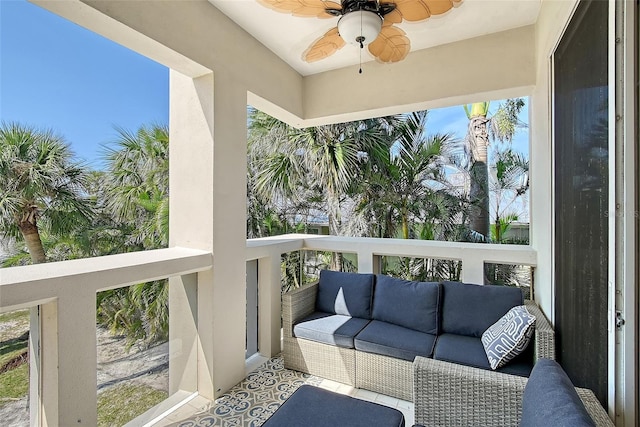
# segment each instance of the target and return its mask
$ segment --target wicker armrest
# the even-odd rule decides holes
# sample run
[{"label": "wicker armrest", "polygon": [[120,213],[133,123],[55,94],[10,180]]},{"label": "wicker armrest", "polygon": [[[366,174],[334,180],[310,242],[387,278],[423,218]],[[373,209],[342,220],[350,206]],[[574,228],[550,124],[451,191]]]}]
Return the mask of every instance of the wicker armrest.
[{"label": "wicker armrest", "polygon": [[522,397],[527,378],[417,356],[414,361],[414,388],[415,422],[428,426],[502,426],[518,425],[522,410]]},{"label": "wicker armrest", "polygon": [[597,427],[613,427],[614,425],[612,421],[592,391],[588,389],[580,388],[576,388],[576,390],[590,416],[594,421]]},{"label": "wicker armrest", "polygon": [[[414,387],[415,423],[427,426],[518,426],[522,415],[522,404],[527,378],[459,365],[418,356],[414,361]],[[597,427],[614,427],[614,424],[591,390],[582,388],[575,389]]]},{"label": "wicker armrest", "polygon": [[283,333],[285,338],[291,338],[293,325],[298,321],[314,312],[318,288],[318,282],[312,284],[303,286],[299,288],[284,294],[282,298],[282,307]]},{"label": "wicker armrest", "polygon": [[525,303],[527,310],[536,317],[536,322],[534,336],[535,347],[534,350],[534,361],[543,358],[551,359],[555,360],[555,341],[553,328],[548,320],[537,304],[534,301],[528,300]]}]

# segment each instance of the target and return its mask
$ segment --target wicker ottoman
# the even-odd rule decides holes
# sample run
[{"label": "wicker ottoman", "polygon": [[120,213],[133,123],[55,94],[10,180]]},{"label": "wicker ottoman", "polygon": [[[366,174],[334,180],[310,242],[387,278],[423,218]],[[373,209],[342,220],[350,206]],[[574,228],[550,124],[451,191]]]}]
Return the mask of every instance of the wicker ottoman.
[{"label": "wicker ottoman", "polygon": [[315,427],[333,427],[337,426],[350,427],[405,427],[404,415],[398,410],[374,403],[361,400],[332,392],[313,386],[303,385],[290,396],[262,426],[267,427],[275,427],[279,426],[286,427],[294,426]]}]

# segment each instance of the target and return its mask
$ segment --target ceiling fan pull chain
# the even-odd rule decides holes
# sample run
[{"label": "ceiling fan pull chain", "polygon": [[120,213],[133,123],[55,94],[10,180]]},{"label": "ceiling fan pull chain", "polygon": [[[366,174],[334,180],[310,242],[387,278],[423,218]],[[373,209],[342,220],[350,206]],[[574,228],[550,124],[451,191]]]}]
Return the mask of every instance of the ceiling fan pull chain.
[{"label": "ceiling fan pull chain", "polygon": [[364,47],[363,43],[365,39],[363,35],[363,25],[362,21],[363,19],[362,12],[360,12],[360,25],[361,27],[360,32],[360,36],[355,40],[360,43],[359,59],[360,63],[359,74],[362,74],[362,51]]},{"label": "ceiling fan pull chain", "polygon": [[364,46],[363,42],[364,38],[361,36],[356,39],[360,44],[360,48],[359,52],[360,58],[360,65],[359,74],[362,74],[362,52],[364,48]]}]

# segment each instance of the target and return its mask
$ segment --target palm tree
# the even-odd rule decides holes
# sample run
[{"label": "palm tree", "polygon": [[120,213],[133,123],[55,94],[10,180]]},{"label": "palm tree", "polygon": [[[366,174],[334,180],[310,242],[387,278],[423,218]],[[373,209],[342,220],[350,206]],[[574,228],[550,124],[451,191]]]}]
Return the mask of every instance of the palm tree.
[{"label": "palm tree", "polygon": [[[393,132],[396,117],[389,117],[299,129],[293,128],[278,120],[254,109],[249,109],[248,165],[253,174],[249,181],[255,183],[254,190],[262,200],[267,201],[279,210],[290,205],[301,209],[296,212],[308,213],[313,209],[327,214],[330,234],[337,235],[342,234],[342,218],[343,202],[356,184],[361,169],[373,152],[389,151],[390,141],[389,134]],[[344,265],[342,254],[333,254],[332,268],[342,270]],[[307,219],[293,216],[294,222]]]},{"label": "palm tree", "polygon": [[444,175],[444,158],[451,139],[449,135],[442,135],[438,134],[427,137],[424,135],[427,116],[427,111],[411,113],[397,142],[399,150],[398,154],[392,157],[389,165],[392,179],[388,190],[389,202],[399,213],[403,239],[409,239],[409,232],[410,216],[417,218],[422,218],[431,198],[437,191],[431,184],[436,182],[440,184],[446,182]]},{"label": "palm tree", "polygon": [[[155,125],[143,126],[133,132],[117,127],[118,138],[111,146],[105,147],[106,181],[102,184],[98,181],[94,182],[98,198],[106,201],[101,207],[104,214],[112,220],[115,227],[110,231],[125,238],[124,251],[155,249],[165,247],[168,241],[169,171],[169,139],[167,126]],[[124,332],[130,345],[142,338],[146,344],[166,340],[168,335],[168,280],[149,282],[99,293],[97,301],[99,323],[108,327],[114,332]]]},{"label": "palm tree", "polygon": [[154,249],[166,246],[168,242],[169,194],[169,134],[167,126],[154,124],[150,126],[141,126],[137,131],[133,132],[117,127],[118,137],[114,144],[105,148],[104,158],[107,165],[108,176],[107,191],[109,198],[106,206],[117,221],[130,223],[135,225],[131,242],[145,249]]},{"label": "palm tree", "polygon": [[514,203],[528,191],[529,183],[528,178],[529,162],[519,153],[517,153],[510,149],[505,150],[497,151],[497,157],[493,164],[490,171],[489,188],[494,204],[493,209],[495,217],[492,226],[492,241],[502,243],[511,223],[518,220],[518,213],[514,211]]},{"label": "palm tree", "polygon": [[468,129],[466,139],[466,145],[471,160],[470,169],[470,191],[469,196],[472,203],[470,219],[470,228],[474,231],[484,236],[488,236],[489,232],[489,206],[488,183],[488,163],[487,148],[489,144],[489,137],[487,129],[489,102],[472,103],[471,107],[463,105],[469,121]]},{"label": "palm tree", "polygon": [[510,143],[517,129],[525,125],[518,119],[518,115],[525,103],[522,98],[506,100],[492,117],[488,117],[490,102],[480,102],[469,105],[464,105],[464,109],[469,121],[467,134],[465,140],[465,146],[466,162],[469,168],[470,178],[470,188],[469,195],[472,205],[470,219],[470,227],[474,232],[479,233],[486,241],[489,235],[489,199],[488,150],[490,138],[502,142]]},{"label": "palm tree", "polygon": [[335,124],[299,129],[294,128],[257,110],[252,110],[250,114],[249,135],[249,162],[256,169],[255,189],[263,198],[280,203],[291,201],[298,203],[311,200],[319,200],[321,209],[328,213],[329,227],[331,235],[338,235],[341,231],[341,202],[354,184],[354,179],[371,152],[390,149],[388,135],[394,123],[394,118]]},{"label": "palm tree", "polygon": [[[441,233],[435,230],[439,225],[442,230],[452,224],[455,217],[454,208],[460,206],[460,202],[453,192],[445,176],[445,166],[453,140],[450,135],[445,134],[425,135],[428,111],[418,111],[405,116],[403,122],[397,125],[396,138],[392,150],[382,154],[375,165],[368,169],[355,196],[357,203],[355,222],[382,224],[385,232],[373,234],[382,237],[394,237],[396,233],[396,217],[400,227],[399,235],[406,239],[430,229],[432,238],[442,237]],[[364,216],[369,220],[359,221],[358,216]],[[417,224],[423,224],[421,231],[416,228]]]},{"label": "palm tree", "polygon": [[77,229],[81,223],[88,223],[92,215],[91,205],[86,195],[86,176],[84,166],[73,161],[73,154],[69,146],[61,136],[56,135],[50,130],[42,130],[15,122],[3,122],[0,126],[0,192],[0,233],[11,238],[23,238],[33,263],[42,263],[47,259],[40,234],[43,227],[53,236],[62,236],[70,230]]}]

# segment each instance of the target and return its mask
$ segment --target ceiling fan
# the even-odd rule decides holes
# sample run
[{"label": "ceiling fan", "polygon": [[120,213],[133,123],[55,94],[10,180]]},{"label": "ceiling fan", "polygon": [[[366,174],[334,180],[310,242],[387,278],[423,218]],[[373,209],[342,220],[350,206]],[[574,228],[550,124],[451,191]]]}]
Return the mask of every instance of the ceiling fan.
[{"label": "ceiling fan", "polygon": [[260,4],[277,11],[301,17],[314,17],[323,19],[335,17],[339,17],[337,25],[311,44],[301,57],[307,62],[315,62],[331,56],[348,42],[358,46],[362,49],[367,46],[370,53],[379,61],[385,63],[402,61],[410,51],[410,41],[402,29],[394,25],[406,21],[413,22],[425,20],[433,15],[440,15],[459,5],[464,0],[385,0],[381,1],[355,0],[343,0],[339,3],[331,0],[257,0]]}]

